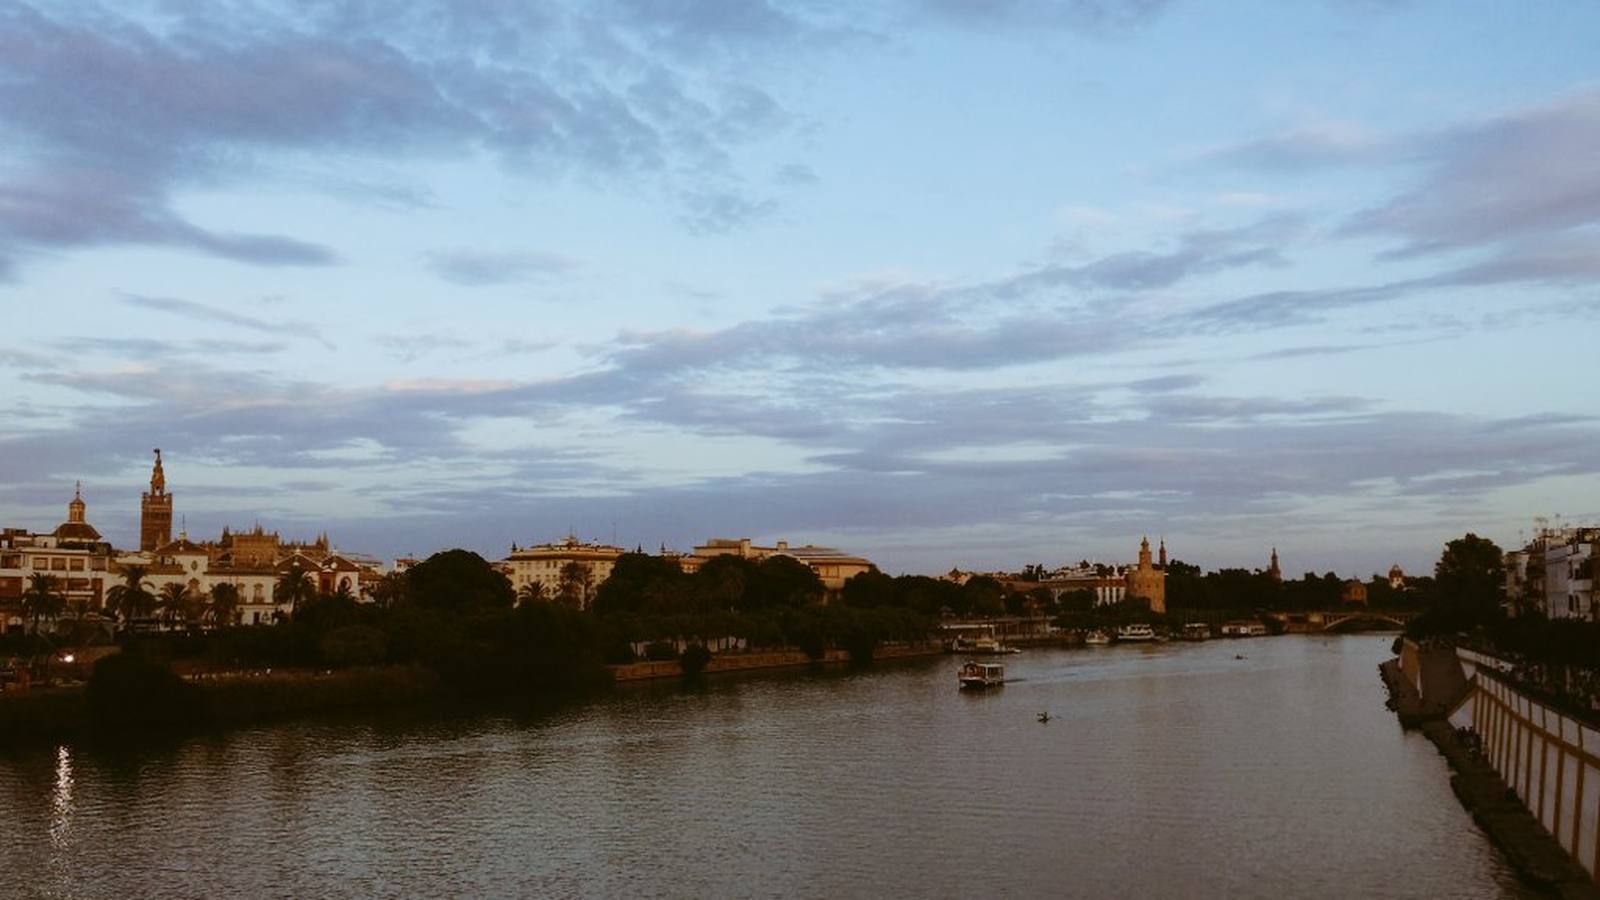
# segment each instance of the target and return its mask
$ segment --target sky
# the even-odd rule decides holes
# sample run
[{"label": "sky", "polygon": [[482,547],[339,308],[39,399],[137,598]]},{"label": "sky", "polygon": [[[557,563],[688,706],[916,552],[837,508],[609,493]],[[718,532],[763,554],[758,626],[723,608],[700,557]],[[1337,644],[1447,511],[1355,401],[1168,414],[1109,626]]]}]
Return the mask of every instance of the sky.
[{"label": "sky", "polygon": [[655,550],[726,536],[832,545],[867,556],[891,573],[1131,560],[1142,534],[1201,567],[1262,567],[1276,545],[1286,572],[1429,571],[1444,542],[1470,530],[1513,545],[1535,520],[1600,521],[1600,6],[1591,3],[1119,0],[674,0],[43,3],[0,2],[0,526],[52,529],[80,479],[92,522],[121,548],[137,545],[138,497],[160,446],[177,514],[194,539],[258,523],[292,537],[328,531],[338,547],[388,558],[461,546],[489,555],[569,535]]}]

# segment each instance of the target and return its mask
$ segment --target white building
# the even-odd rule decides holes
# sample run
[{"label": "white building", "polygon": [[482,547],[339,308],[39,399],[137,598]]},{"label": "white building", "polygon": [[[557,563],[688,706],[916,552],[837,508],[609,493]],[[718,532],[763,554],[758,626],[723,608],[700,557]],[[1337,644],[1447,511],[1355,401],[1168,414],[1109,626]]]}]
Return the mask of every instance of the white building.
[{"label": "white building", "polygon": [[503,563],[514,590],[520,592],[528,586],[538,584],[545,598],[554,598],[559,593],[563,569],[570,564],[576,564],[587,574],[578,600],[580,608],[588,609],[596,590],[610,575],[617,559],[626,551],[621,547],[580,541],[574,536],[568,536],[564,541],[536,545],[514,550]]},{"label": "white building", "polygon": [[1544,555],[1545,571],[1545,595],[1544,612],[1550,619],[1573,618],[1600,620],[1600,609],[1597,605],[1594,590],[1594,570],[1596,566],[1594,552],[1596,535],[1590,529],[1581,529],[1564,543],[1547,545]]},{"label": "white building", "polygon": [[107,590],[116,582],[110,564],[113,553],[111,546],[86,519],[86,505],[81,498],[81,485],[68,507],[67,521],[48,533],[31,533],[21,528],[0,530],[0,632],[23,626],[22,597],[33,575],[49,575],[55,579],[56,591],[66,600],[66,614],[103,610]]}]

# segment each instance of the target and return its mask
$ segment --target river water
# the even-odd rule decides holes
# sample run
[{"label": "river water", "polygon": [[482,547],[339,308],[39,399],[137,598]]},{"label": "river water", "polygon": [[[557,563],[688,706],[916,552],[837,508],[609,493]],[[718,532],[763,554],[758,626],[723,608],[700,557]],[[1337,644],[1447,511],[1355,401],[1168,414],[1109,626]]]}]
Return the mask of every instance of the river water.
[{"label": "river water", "polygon": [[1006,658],[1010,684],[978,696],[956,690],[956,658],[907,661],[862,671],[724,676],[698,686],[623,687],[598,700],[545,712],[486,712],[317,719],[129,747],[66,745],[0,754],[0,897],[565,897],[570,896],[1490,898],[1530,896],[1449,792],[1446,764],[1421,736],[1403,734],[1387,710],[1376,668],[1393,638],[1345,635],[1027,652]]}]

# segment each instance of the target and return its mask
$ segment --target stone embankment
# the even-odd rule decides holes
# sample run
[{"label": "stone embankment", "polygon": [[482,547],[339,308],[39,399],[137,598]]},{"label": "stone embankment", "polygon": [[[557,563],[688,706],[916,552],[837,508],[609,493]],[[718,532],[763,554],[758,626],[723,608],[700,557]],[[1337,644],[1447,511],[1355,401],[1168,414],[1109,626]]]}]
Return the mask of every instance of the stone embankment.
[{"label": "stone embankment", "polygon": [[[1395,711],[1404,727],[1417,729],[1431,741],[1452,768],[1451,789],[1478,824],[1524,878],[1562,898],[1600,900],[1600,890],[1589,875],[1548,832],[1483,757],[1474,736],[1459,733],[1445,720],[1454,704],[1425,700],[1404,673],[1398,660],[1388,660],[1378,668],[1390,696],[1388,707]],[[1427,679],[1433,666],[1423,664],[1422,679]]]},{"label": "stone embankment", "polygon": [[[818,659],[813,659],[800,650],[714,654],[701,672],[708,674],[800,667],[816,664],[835,665],[851,662],[849,654],[845,650],[829,649]],[[682,677],[683,671],[677,659],[622,664],[609,667],[617,683]],[[936,642],[882,645],[874,649],[874,661],[941,655],[944,651],[942,645]]]}]

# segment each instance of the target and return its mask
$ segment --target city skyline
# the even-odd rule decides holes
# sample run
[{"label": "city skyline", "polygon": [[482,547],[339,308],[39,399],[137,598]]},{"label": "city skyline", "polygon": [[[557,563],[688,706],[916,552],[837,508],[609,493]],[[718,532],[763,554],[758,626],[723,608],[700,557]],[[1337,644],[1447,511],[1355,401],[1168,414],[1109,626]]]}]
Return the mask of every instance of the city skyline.
[{"label": "city skyline", "polygon": [[1577,4],[1460,13],[1454,4],[1345,2],[1221,10],[1187,2],[984,3],[907,0],[864,7],[811,3],[557,5],[523,14],[471,5],[236,6],[178,15],[161,3],[86,11],[0,1],[0,122],[22,139],[0,150],[0,376],[15,387],[0,401],[0,526],[53,526],[80,479],[98,528],[134,536],[152,446],[164,448],[177,511],[197,534],[262,522],[287,534],[328,530],[347,548],[390,558],[460,545],[498,559],[510,545],[574,534],[652,548],[726,535],[844,546],[895,572],[1129,558],[1140,534],[1165,535],[1176,559],[1259,569],[1275,544],[1288,571],[1427,572],[1445,541],[1471,530],[1509,547],[1537,515],[1600,520],[1594,357],[1600,255],[1600,83],[1592,52],[1600,20]]}]

